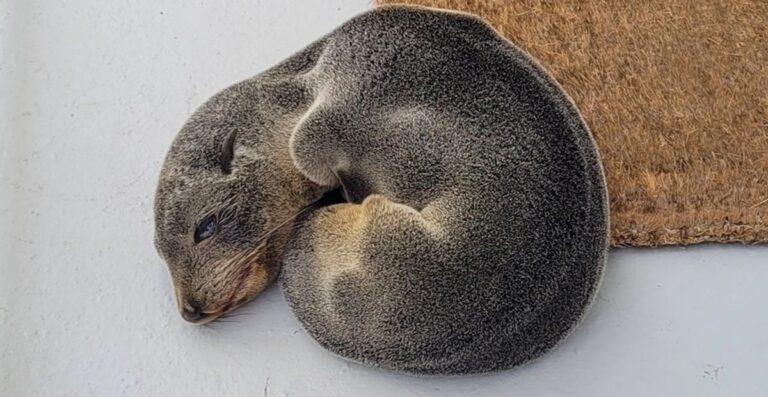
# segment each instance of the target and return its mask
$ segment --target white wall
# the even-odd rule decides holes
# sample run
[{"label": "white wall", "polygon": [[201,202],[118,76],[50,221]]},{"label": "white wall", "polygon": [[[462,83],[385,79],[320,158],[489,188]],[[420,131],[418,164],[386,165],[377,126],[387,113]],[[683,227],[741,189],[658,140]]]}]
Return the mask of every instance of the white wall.
[{"label": "white wall", "polygon": [[768,360],[768,292],[768,247],[716,246],[654,250],[614,250],[597,304],[581,328],[562,347],[526,368],[492,375],[463,378],[414,378],[375,370],[342,361],[314,345],[296,321],[276,287],[242,310],[235,322],[199,328],[184,323],[175,311],[166,270],[153,249],[152,198],[159,167],[172,137],[192,110],[217,90],[269,67],[371,4],[366,0],[258,1],[202,2],[180,1],[61,1],[0,0],[0,267],[0,396],[227,395],[313,396],[326,395],[638,395],[765,395],[768,385],[765,371]]}]

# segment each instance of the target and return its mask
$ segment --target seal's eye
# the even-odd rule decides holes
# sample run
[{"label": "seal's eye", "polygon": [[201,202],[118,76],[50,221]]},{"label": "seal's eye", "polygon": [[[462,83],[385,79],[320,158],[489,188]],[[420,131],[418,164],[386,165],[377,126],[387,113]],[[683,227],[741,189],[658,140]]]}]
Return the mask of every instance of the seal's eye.
[{"label": "seal's eye", "polygon": [[217,230],[217,221],[215,215],[209,215],[202,220],[198,225],[195,231],[194,236],[194,240],[196,244],[206,239],[211,237]]}]

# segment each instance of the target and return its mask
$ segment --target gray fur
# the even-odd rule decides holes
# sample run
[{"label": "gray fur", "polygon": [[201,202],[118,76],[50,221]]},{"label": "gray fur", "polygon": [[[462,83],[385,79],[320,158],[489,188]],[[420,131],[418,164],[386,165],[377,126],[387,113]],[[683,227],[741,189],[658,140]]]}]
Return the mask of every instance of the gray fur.
[{"label": "gray fur", "polygon": [[[313,209],[274,233],[283,237],[266,263],[276,269],[282,257],[284,294],[307,331],[324,347],[344,357],[379,367],[421,374],[458,374],[507,369],[538,357],[562,340],[582,318],[594,296],[602,275],[608,239],[607,199],[603,174],[592,137],[573,104],[554,81],[535,62],[475,16],[395,5],[359,15],[271,70],[224,91],[199,110],[181,131],[165,163],[157,198],[157,246],[167,259],[180,296],[196,288],[217,297],[217,267],[209,264],[238,252],[246,252],[259,236],[308,206]],[[205,249],[188,245],[190,227],[200,216],[200,203],[219,203],[224,195],[237,197],[238,211],[248,211],[237,226],[238,248],[232,248],[216,236]],[[224,174],[214,160],[198,160],[197,152],[215,152],[230,128],[238,129],[231,174]],[[350,203],[310,207],[322,193],[339,188]],[[259,291],[246,293],[248,300]]]}]

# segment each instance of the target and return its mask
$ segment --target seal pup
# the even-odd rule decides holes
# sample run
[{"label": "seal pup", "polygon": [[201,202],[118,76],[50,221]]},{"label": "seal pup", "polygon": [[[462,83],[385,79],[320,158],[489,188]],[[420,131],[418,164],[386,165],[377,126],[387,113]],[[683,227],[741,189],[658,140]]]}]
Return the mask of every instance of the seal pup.
[{"label": "seal pup", "polygon": [[[276,279],[281,268],[284,295],[305,329],[322,346],[343,357],[378,367],[418,374],[462,374],[508,369],[543,355],[571,332],[592,303],[602,275],[608,246],[608,208],[604,176],[593,138],[570,98],[538,64],[475,15],[409,6],[386,6],[359,15],[275,67],[220,92],[196,111],[175,139],[163,165],[156,197],[156,247],[168,264],[183,317],[204,324],[250,300]],[[327,198],[336,193],[344,200]]]}]

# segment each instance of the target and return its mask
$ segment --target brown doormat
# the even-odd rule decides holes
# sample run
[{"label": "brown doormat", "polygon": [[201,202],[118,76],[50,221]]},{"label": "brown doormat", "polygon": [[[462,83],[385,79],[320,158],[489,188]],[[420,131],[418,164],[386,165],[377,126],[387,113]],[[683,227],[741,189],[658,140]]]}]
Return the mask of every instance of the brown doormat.
[{"label": "brown doormat", "polygon": [[768,0],[665,0],[643,1],[596,0],[568,1],[516,0],[378,0],[379,4],[406,3],[465,11],[481,16],[512,41],[538,59],[549,70],[576,102],[595,135],[602,155],[609,188],[613,245],[636,245],[688,244],[708,241],[727,242],[768,242]]}]

